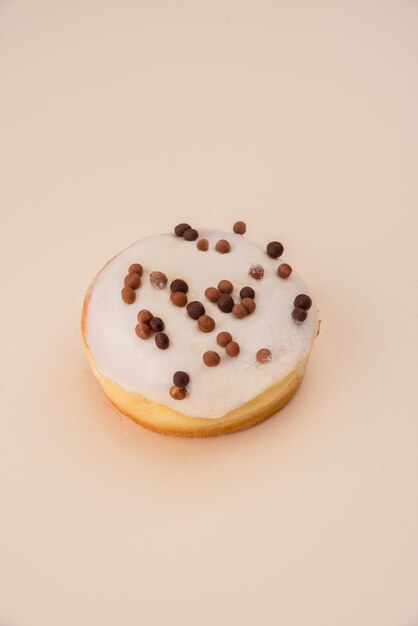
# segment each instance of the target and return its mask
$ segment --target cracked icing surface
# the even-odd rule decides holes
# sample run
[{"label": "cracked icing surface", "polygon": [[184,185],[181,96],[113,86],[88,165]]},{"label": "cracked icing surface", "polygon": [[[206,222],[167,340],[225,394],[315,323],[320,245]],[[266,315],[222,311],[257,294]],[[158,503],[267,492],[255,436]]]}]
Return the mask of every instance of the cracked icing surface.
[{"label": "cracked icing surface", "polygon": [[[198,229],[199,237],[209,239],[209,250],[205,252],[197,250],[195,241],[190,242],[171,234],[162,234],[142,239],[124,250],[111,260],[98,275],[93,285],[86,320],[86,340],[100,373],[128,391],[138,393],[155,402],[164,404],[191,417],[218,418],[255,397],[286,376],[309,352],[317,332],[318,314],[314,301],[304,323],[298,324],[292,319],[293,299],[302,292],[312,296],[295,270],[287,280],[277,276],[277,266],[286,261],[285,255],[275,260],[266,254],[264,247],[238,234],[210,229]],[[251,286],[255,291],[256,311],[242,320],[222,312],[204,297],[205,288],[217,285],[224,278],[234,284],[233,299],[240,303],[239,292],[243,286]],[[170,300],[169,283],[176,278],[181,278],[189,284],[188,301],[199,300],[204,304],[207,314],[214,318],[217,327],[210,333],[199,331],[196,321],[187,316],[186,308],[176,307]],[[147,309],[165,321],[165,331],[170,337],[170,346],[166,351],[156,348],[153,335],[149,340],[140,340],[136,334],[137,314],[140,309]],[[122,301],[120,293],[127,270],[132,263],[142,263],[144,270],[141,287],[136,291],[136,302],[128,305]],[[180,369],[190,374],[187,398],[181,401],[171,398],[169,392],[173,374]],[[217,333],[226,330],[241,347],[239,357],[230,357],[216,342]],[[157,269],[168,276],[168,286],[158,290],[150,284],[149,274]],[[206,367],[201,358],[206,350],[217,350],[222,361],[217,367]],[[272,351],[272,360],[266,364],[258,364],[255,355],[261,347]],[[264,278],[258,281],[248,275],[248,269],[255,264],[261,264],[265,270]],[[227,239],[231,244],[231,253],[221,254],[214,249],[218,239]]]}]

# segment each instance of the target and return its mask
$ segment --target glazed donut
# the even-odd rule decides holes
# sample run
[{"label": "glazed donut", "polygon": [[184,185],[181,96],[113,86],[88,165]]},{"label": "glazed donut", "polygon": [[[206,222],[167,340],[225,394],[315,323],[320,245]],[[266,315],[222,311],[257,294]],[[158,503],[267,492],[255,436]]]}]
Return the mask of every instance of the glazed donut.
[{"label": "glazed donut", "polygon": [[177,225],[173,233],[161,234],[139,240],[112,258],[94,278],[87,291],[83,305],[81,325],[83,342],[89,362],[106,396],[117,409],[146,428],[165,434],[192,436],[216,435],[247,428],[269,417],[289,401],[300,385],[313,342],[318,332],[318,312],[302,280],[282,258],[283,245],[274,240],[263,247],[244,237],[245,223],[237,222],[231,232],[208,229],[195,229],[186,223]]}]

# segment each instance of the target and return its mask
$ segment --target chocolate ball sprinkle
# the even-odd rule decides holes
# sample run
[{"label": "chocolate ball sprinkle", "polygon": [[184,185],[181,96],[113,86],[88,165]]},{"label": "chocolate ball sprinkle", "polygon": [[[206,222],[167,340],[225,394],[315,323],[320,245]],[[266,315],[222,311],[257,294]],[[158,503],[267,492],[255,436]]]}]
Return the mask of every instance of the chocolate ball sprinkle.
[{"label": "chocolate ball sprinkle", "polygon": [[293,309],[292,313],[292,317],[295,321],[300,322],[302,322],[306,320],[307,316],[307,312],[304,308],[297,307]]},{"label": "chocolate ball sprinkle", "polygon": [[203,355],[203,362],[209,367],[217,366],[220,362],[220,357],[218,353],[214,351],[206,351]]},{"label": "chocolate ball sprinkle", "polygon": [[174,399],[179,400],[183,400],[187,395],[187,391],[185,388],[177,386],[172,386],[170,390],[170,396]]},{"label": "chocolate ball sprinkle", "polygon": [[167,282],[167,277],[163,272],[157,271],[153,271],[150,275],[150,282],[152,286],[159,289],[163,289],[166,286]]},{"label": "chocolate ball sprinkle", "polygon": [[252,300],[255,296],[255,292],[254,289],[248,286],[244,286],[240,291],[240,296],[242,299],[247,298],[252,298]]},{"label": "chocolate ball sprinkle", "polygon": [[165,326],[165,325],[162,319],[158,317],[152,317],[150,321],[149,320],[149,325],[152,331],[155,332],[159,333],[164,330]]},{"label": "chocolate ball sprinkle", "polygon": [[217,301],[217,304],[219,308],[222,312],[229,313],[232,311],[234,305],[234,301],[232,297],[228,294],[221,294]]},{"label": "chocolate ball sprinkle", "polygon": [[210,287],[206,289],[204,293],[206,298],[212,303],[216,303],[220,296],[220,294],[219,290],[213,287]]},{"label": "chocolate ball sprinkle", "polygon": [[221,239],[216,243],[215,247],[216,251],[217,251],[222,254],[229,253],[231,249],[231,245],[230,244],[227,240],[223,239]]},{"label": "chocolate ball sprinkle", "polygon": [[186,293],[180,291],[176,291],[171,293],[170,296],[172,303],[179,307],[183,307],[187,304],[188,300]]},{"label": "chocolate ball sprinkle", "polygon": [[232,342],[232,337],[230,333],[226,331],[221,331],[217,336],[216,340],[218,344],[222,347],[226,347],[228,343]]},{"label": "chocolate ball sprinkle", "polygon": [[246,230],[246,226],[245,222],[241,221],[238,221],[234,223],[233,227],[233,231],[234,233],[242,235],[245,234]]},{"label": "chocolate ball sprinkle", "polygon": [[312,302],[311,298],[308,295],[304,294],[300,294],[295,298],[294,302],[294,306],[297,308],[301,308],[307,310],[311,309]]},{"label": "chocolate ball sprinkle", "polygon": [[168,348],[170,341],[169,343],[169,338],[166,333],[162,332],[159,332],[159,333],[155,335],[155,343],[158,348],[164,350]]},{"label": "chocolate ball sprinkle", "polygon": [[189,224],[185,223],[181,223],[177,225],[176,225],[174,229],[174,232],[176,236],[181,237],[183,236],[185,231],[191,229],[191,227]]},{"label": "chocolate ball sprinkle", "polygon": [[238,343],[234,341],[230,341],[226,346],[226,351],[229,356],[234,357],[238,356],[239,352],[240,352],[240,348]]},{"label": "chocolate ball sprinkle", "polygon": [[128,304],[132,304],[135,300],[136,299],[136,295],[135,290],[130,287],[124,287],[121,291],[121,296],[123,301]]},{"label": "chocolate ball sprinkle", "polygon": [[149,325],[143,322],[139,322],[135,327],[135,331],[138,337],[145,340],[149,338],[151,334],[151,329]]},{"label": "chocolate ball sprinkle", "polygon": [[211,332],[215,327],[215,322],[212,317],[211,317],[207,315],[203,315],[198,318],[198,325],[199,329],[203,332]]},{"label": "chocolate ball sprinkle", "polygon": [[153,316],[151,312],[148,310],[143,309],[138,312],[137,316],[138,322],[142,322],[148,325]]},{"label": "chocolate ball sprinkle", "polygon": [[124,280],[124,284],[126,287],[130,287],[135,290],[140,286],[141,282],[141,278],[139,274],[134,272],[132,272],[125,276]]},{"label": "chocolate ball sprinkle", "polygon": [[291,274],[292,272],[292,268],[289,264],[283,263],[281,264],[280,264],[277,270],[277,273],[279,277],[283,279],[287,279]]},{"label": "chocolate ball sprinkle", "polygon": [[190,377],[189,376],[186,372],[182,371],[176,371],[173,376],[173,383],[178,387],[183,387],[181,388],[187,387],[190,381]]},{"label": "chocolate ball sprinkle", "polygon": [[136,273],[142,276],[143,272],[143,267],[142,265],[138,263],[133,263],[135,264],[131,264],[128,269],[128,273]]},{"label": "chocolate ball sprinkle", "polygon": [[192,228],[188,228],[183,234],[183,238],[188,241],[195,241],[198,237],[199,236],[198,231]]},{"label": "chocolate ball sprinkle", "polygon": [[259,280],[263,278],[264,274],[264,268],[259,264],[255,264],[250,267],[250,268],[248,272],[249,275],[257,280]]},{"label": "chocolate ball sprinkle", "polygon": [[265,348],[261,348],[256,354],[256,358],[258,362],[263,364],[268,362],[272,359],[272,354],[270,350]]},{"label": "chocolate ball sprinkle", "polygon": [[198,320],[198,318],[205,314],[205,308],[201,302],[197,301],[192,301],[190,302],[189,302],[186,308],[187,308],[187,312],[190,317],[195,320]]},{"label": "chocolate ball sprinkle", "polygon": [[274,241],[268,244],[266,248],[267,253],[270,257],[275,258],[276,258],[280,257],[283,253],[284,249],[283,245],[280,242]]},{"label": "chocolate ball sprinkle", "polygon": [[231,294],[233,290],[233,284],[228,280],[222,280],[218,283],[217,287],[220,293],[222,293]]},{"label": "chocolate ball sprinkle", "polygon": [[188,292],[188,286],[186,282],[184,280],[180,279],[176,279],[171,282],[170,287],[171,292],[175,292],[180,291],[186,293]]},{"label": "chocolate ball sprinkle", "polygon": [[196,246],[199,251],[207,251],[209,247],[209,243],[207,239],[206,238],[202,238],[197,241]]},{"label": "chocolate ball sprinkle", "polygon": [[233,307],[232,312],[235,317],[239,319],[241,319],[247,316],[248,312],[246,308],[243,304],[235,304]]},{"label": "chocolate ball sprinkle", "polygon": [[256,307],[256,305],[255,301],[251,298],[243,298],[241,302],[241,303],[246,309],[248,313],[249,314],[253,313]]}]

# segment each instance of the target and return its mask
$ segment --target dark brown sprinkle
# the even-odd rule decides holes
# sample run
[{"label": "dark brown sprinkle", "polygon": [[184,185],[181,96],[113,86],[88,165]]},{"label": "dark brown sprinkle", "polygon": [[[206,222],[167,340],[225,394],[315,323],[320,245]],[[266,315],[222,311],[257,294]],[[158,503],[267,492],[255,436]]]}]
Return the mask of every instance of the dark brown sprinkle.
[{"label": "dark brown sprinkle", "polygon": [[195,241],[198,237],[199,236],[198,231],[192,228],[190,228],[186,230],[185,231],[183,234],[184,239],[188,241]]},{"label": "dark brown sprinkle", "polygon": [[221,239],[216,243],[215,247],[216,251],[217,251],[222,254],[229,253],[231,249],[231,245],[230,244],[227,240],[223,239]]},{"label": "dark brown sprinkle", "polygon": [[270,350],[265,348],[261,348],[256,354],[256,358],[259,363],[266,363],[270,361],[272,357],[272,354]]},{"label": "dark brown sprinkle", "polygon": [[278,276],[283,279],[287,279],[291,274],[292,272],[292,268],[289,264],[283,263],[281,264],[280,264],[277,270]]},{"label": "dark brown sprinkle", "polygon": [[121,291],[121,296],[123,301],[128,304],[132,304],[135,300],[136,299],[136,295],[135,290],[130,287],[124,287]]},{"label": "dark brown sprinkle", "polygon": [[238,343],[234,341],[230,341],[226,346],[226,351],[228,355],[232,357],[236,357],[239,353],[240,352],[240,348]]},{"label": "dark brown sprinkle", "polygon": [[152,313],[148,310],[143,309],[139,311],[137,316],[138,322],[142,322],[148,324],[152,318],[153,317]]},{"label": "dark brown sprinkle", "polygon": [[171,292],[175,292],[180,291],[186,293],[188,292],[188,286],[186,282],[184,280],[180,279],[176,279],[171,282],[170,287]]},{"label": "dark brown sprinkle", "polygon": [[140,286],[141,282],[141,276],[137,273],[134,272],[127,274],[124,279],[124,284],[126,287],[130,287],[135,290],[136,289]]},{"label": "dark brown sprinkle", "polygon": [[311,298],[308,295],[304,294],[300,294],[295,298],[294,302],[294,306],[297,308],[301,308],[307,310],[311,309],[312,302]]},{"label": "dark brown sprinkle", "polygon": [[267,253],[270,257],[274,258],[278,258],[279,257],[283,254],[284,250],[283,246],[280,242],[274,241],[268,244],[266,248]]},{"label": "dark brown sprinkle", "polygon": [[190,377],[189,376],[186,372],[182,371],[176,371],[173,376],[173,383],[178,387],[187,387],[190,381]]},{"label": "dark brown sprinkle", "polygon": [[198,325],[199,329],[203,332],[211,332],[215,327],[215,322],[212,317],[211,317],[207,315],[203,315],[198,318]]},{"label": "dark brown sprinkle", "polygon": [[241,303],[246,309],[249,314],[253,313],[256,307],[256,305],[255,301],[251,298],[243,298],[243,299],[241,302]]},{"label": "dark brown sprinkle", "polygon": [[150,336],[152,331],[149,325],[143,322],[139,322],[135,327],[135,331],[138,337],[142,339],[148,339]]},{"label": "dark brown sprinkle", "polygon": [[197,301],[192,301],[187,304],[187,312],[189,316],[193,319],[198,320],[198,318],[205,314],[205,308],[201,302]]},{"label": "dark brown sprinkle", "polygon": [[187,304],[188,300],[186,293],[185,293],[181,291],[171,292],[170,296],[171,302],[177,306],[182,307],[183,307]]},{"label": "dark brown sprinkle", "polygon": [[213,287],[209,287],[204,292],[206,297],[210,302],[215,303],[219,299],[220,295],[220,293],[218,289]]},{"label": "dark brown sprinkle", "polygon": [[242,304],[235,304],[233,307],[232,312],[235,317],[239,319],[241,319],[247,316],[248,312],[246,307]]},{"label": "dark brown sprinkle", "polygon": [[234,233],[242,235],[245,234],[246,230],[246,226],[245,222],[241,221],[237,221],[233,226],[233,229]]},{"label": "dark brown sprinkle", "polygon": [[164,350],[168,348],[169,344],[169,338],[166,333],[162,332],[160,332],[155,335],[155,340],[156,346],[160,349]]},{"label": "dark brown sprinkle", "polygon": [[221,347],[225,347],[228,343],[232,342],[232,337],[230,333],[226,331],[221,331],[217,336],[216,340],[217,342]]},{"label": "dark brown sprinkle", "polygon": [[133,263],[135,264],[131,264],[128,269],[128,273],[136,273],[142,276],[143,272],[143,267],[142,265],[138,263]]},{"label": "dark brown sprinkle", "polygon": [[255,297],[255,293],[254,289],[248,286],[244,287],[240,290],[240,296],[242,299],[247,298],[251,298],[253,299]]},{"label": "dark brown sprinkle", "polygon": [[222,293],[231,294],[233,290],[233,284],[228,280],[222,280],[218,283],[217,287],[220,293]]},{"label": "dark brown sprinkle", "polygon": [[306,320],[307,316],[307,311],[304,309],[299,307],[295,307],[292,312],[292,316],[295,321],[302,322]]},{"label": "dark brown sprinkle", "polygon": [[207,366],[211,367],[216,366],[218,365],[220,361],[220,357],[218,353],[214,351],[206,351],[203,355],[203,361]]},{"label": "dark brown sprinkle", "polygon": [[321,322],[320,318],[318,322],[317,337],[320,334]]},{"label": "dark brown sprinkle", "polygon": [[259,264],[255,264],[250,267],[250,268],[248,272],[249,275],[254,278],[258,280],[262,279],[264,275],[264,268]]},{"label": "dark brown sprinkle", "polygon": [[196,246],[199,251],[207,251],[209,247],[209,243],[207,239],[206,238],[202,238],[197,241]]},{"label": "dark brown sprinkle", "polygon": [[153,332],[155,332],[159,333],[164,330],[165,326],[165,325],[162,319],[158,317],[152,317],[150,321],[149,322],[150,327]]},{"label": "dark brown sprinkle", "polygon": [[167,282],[167,277],[163,272],[157,271],[153,271],[150,275],[150,282],[152,286],[159,289],[163,289],[166,286]]},{"label": "dark brown sprinkle", "polygon": [[191,227],[189,224],[185,223],[181,223],[177,225],[176,225],[174,229],[175,236],[182,237],[185,231],[190,229]]},{"label": "dark brown sprinkle", "polygon": [[234,305],[234,301],[232,297],[228,294],[221,294],[217,301],[217,304],[219,308],[222,312],[229,313],[232,311]]},{"label": "dark brown sprinkle", "polygon": [[170,390],[170,396],[174,399],[179,400],[183,400],[187,395],[187,391],[185,388],[177,386],[172,386]]}]

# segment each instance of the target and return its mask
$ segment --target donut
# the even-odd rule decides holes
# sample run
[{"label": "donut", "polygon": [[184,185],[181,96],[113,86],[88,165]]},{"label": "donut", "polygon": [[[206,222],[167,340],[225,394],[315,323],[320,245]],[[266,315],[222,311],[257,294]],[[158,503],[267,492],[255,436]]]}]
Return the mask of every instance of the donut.
[{"label": "donut", "polygon": [[84,301],[81,319],[82,338],[88,361],[106,396],[119,411],[144,427],[163,434],[190,436],[212,436],[248,428],[274,414],[292,398],[301,383],[310,352],[319,330],[318,310],[302,279],[283,258],[284,246],[276,240],[260,245],[243,236],[246,230],[244,222],[237,222],[231,232],[193,228],[188,224],[178,224],[172,233],[159,234],[139,240],[112,258],[97,274],[88,288]]}]

